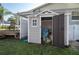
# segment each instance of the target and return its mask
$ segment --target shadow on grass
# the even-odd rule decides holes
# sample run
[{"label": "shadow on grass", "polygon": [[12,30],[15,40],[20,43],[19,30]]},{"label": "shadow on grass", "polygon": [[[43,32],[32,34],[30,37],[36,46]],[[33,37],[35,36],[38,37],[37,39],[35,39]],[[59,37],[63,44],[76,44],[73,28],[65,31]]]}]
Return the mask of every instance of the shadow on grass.
[{"label": "shadow on grass", "polygon": [[70,48],[64,48],[62,49],[63,48],[58,48],[54,47],[51,45],[46,44],[46,45],[35,44],[24,42],[26,41],[12,39],[4,39],[2,40],[1,38],[0,43],[0,55],[78,55],[79,53],[78,49],[77,51],[76,51]]}]

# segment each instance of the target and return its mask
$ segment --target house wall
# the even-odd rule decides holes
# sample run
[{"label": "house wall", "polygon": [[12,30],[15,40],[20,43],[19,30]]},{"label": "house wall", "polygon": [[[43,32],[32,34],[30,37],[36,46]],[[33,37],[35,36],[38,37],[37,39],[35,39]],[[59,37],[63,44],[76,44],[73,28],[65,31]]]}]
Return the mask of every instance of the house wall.
[{"label": "house wall", "polygon": [[[70,22],[69,27],[69,40],[79,40],[79,20],[77,19],[78,20],[74,19],[76,20],[72,20],[72,14],[71,17],[69,24]],[[74,16],[79,16],[79,12],[75,11],[74,14]]]},{"label": "house wall", "polygon": [[61,9],[72,8],[79,8],[79,3],[50,3],[46,5],[39,8],[34,9],[34,14],[38,13],[45,10],[57,9]]},{"label": "house wall", "polygon": [[[75,18],[76,19],[72,19],[72,17],[71,17],[70,21],[70,25],[79,25],[79,19]],[[73,12],[72,12],[71,16],[75,16],[78,16],[79,18],[79,11],[77,10]]]},{"label": "house wall", "polygon": [[[37,43],[41,44],[41,24],[40,17],[38,17],[30,16],[29,19],[29,28],[28,26],[29,30],[29,34],[28,41],[30,43]],[[32,24],[32,23],[35,18],[37,21],[37,26],[34,27]]]},{"label": "house wall", "polygon": [[79,24],[73,21],[72,22],[72,18],[71,11],[70,13],[66,13],[65,16],[65,45],[69,45],[69,41],[74,40],[79,40]]},{"label": "house wall", "polygon": [[21,17],[20,20],[20,39],[24,38],[28,36],[28,18],[25,18]]}]

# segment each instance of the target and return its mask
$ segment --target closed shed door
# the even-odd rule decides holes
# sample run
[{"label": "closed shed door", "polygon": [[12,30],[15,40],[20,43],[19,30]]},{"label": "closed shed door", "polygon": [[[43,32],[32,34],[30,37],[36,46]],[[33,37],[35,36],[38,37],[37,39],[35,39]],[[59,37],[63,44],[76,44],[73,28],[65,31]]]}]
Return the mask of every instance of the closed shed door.
[{"label": "closed shed door", "polygon": [[60,14],[62,15],[57,15],[53,17],[53,45],[57,47],[64,47],[64,14]]},{"label": "closed shed door", "polygon": [[39,16],[38,17],[30,16],[29,19],[29,25],[28,29],[29,27],[28,33],[29,31],[28,36],[28,42],[31,43],[36,43],[41,44],[41,20]]}]

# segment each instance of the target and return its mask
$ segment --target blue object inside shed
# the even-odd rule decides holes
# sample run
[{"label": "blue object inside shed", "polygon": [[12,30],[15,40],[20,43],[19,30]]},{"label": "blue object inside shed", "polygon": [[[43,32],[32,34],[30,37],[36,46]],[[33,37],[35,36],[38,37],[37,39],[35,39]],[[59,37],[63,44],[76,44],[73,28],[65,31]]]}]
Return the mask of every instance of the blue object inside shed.
[{"label": "blue object inside shed", "polygon": [[48,37],[48,28],[42,28],[42,30],[41,35],[43,39],[43,37],[46,38]]}]

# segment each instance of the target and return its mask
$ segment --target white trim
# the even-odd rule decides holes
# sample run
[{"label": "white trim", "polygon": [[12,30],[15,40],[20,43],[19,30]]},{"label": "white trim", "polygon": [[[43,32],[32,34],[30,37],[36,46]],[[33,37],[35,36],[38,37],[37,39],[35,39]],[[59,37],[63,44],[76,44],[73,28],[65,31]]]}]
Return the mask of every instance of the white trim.
[{"label": "white trim", "polygon": [[64,29],[65,32],[64,33],[64,42],[67,47],[69,44],[69,24],[71,13],[65,13],[64,26],[65,31]]},{"label": "white trim", "polygon": [[20,41],[21,39],[21,17],[19,17],[20,21]]},{"label": "white trim", "polygon": [[51,12],[53,13],[51,14],[55,14],[58,15],[58,13],[48,10],[45,10],[35,15],[36,16],[40,15],[41,14],[46,11]]},{"label": "white trim", "polygon": [[[39,16],[40,18],[40,33],[41,31],[41,16]],[[41,38],[41,32],[40,34],[40,40]],[[42,43],[42,42],[41,41],[41,43]]]},{"label": "white trim", "polygon": [[28,40],[27,40],[29,43],[29,16],[28,19]]},{"label": "white trim", "polygon": [[35,15],[35,16],[39,16],[38,15],[43,13],[44,12],[48,10],[45,10]]},{"label": "white trim", "polygon": [[59,14],[53,11],[47,10],[53,14],[59,15]]},{"label": "white trim", "polygon": [[41,17],[52,17],[56,15],[51,14],[53,15],[48,15],[50,14],[46,15],[41,15]]},{"label": "white trim", "polygon": [[77,22],[78,21],[79,23],[79,20],[73,20],[71,21],[76,21]]}]

